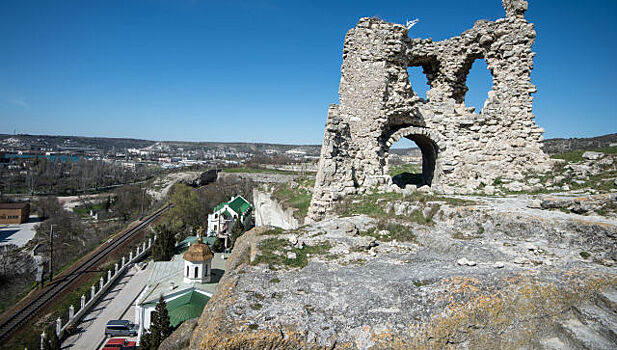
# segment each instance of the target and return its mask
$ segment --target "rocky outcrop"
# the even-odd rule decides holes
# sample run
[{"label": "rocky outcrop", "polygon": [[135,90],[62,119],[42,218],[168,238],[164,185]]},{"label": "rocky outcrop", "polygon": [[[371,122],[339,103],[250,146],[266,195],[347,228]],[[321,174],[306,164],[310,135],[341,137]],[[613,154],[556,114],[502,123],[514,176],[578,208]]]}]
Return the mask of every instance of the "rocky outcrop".
[{"label": "rocky outcrop", "polygon": [[[495,348],[538,348],[568,341],[572,349],[583,348],[575,343],[582,335],[567,337],[559,328],[574,317],[572,310],[585,307],[617,286],[617,222],[599,218],[580,219],[579,215],[556,212],[554,216],[539,208],[516,207],[513,203],[488,203],[493,199],[479,198],[472,203],[431,196],[411,199],[389,195],[381,203],[391,203],[389,213],[374,211],[374,217],[361,215],[323,220],[288,232],[261,227],[252,230],[239,239],[215,295],[207,305],[191,340],[191,349],[282,349],[313,348],[318,349]],[[591,314],[588,319],[577,318],[584,326],[603,336],[598,342],[615,342],[600,324],[593,324]],[[346,208],[367,208],[372,204],[356,197],[344,203]]]},{"label": "rocky outcrop", "polygon": [[197,319],[192,319],[184,322],[168,337],[162,342],[158,348],[158,350],[176,350],[187,349],[189,345],[192,334],[197,324]]},{"label": "rocky outcrop", "polygon": [[[363,18],[346,34],[339,91],[340,103],[329,108],[314,194],[308,217],[317,221],[328,216],[337,201],[348,195],[381,186],[380,190],[386,190],[391,180],[388,174],[388,156],[391,144],[404,137],[413,140],[421,150],[423,158],[422,171],[423,183],[443,193],[470,193],[498,178],[522,182],[528,172],[544,173],[550,169],[551,161],[541,150],[544,129],[535,126],[531,96],[536,90],[530,79],[534,54],[531,50],[536,34],[533,26],[523,18],[528,2],[520,0],[503,0],[506,17],[492,22],[481,20],[461,35],[436,43],[429,39],[409,39],[407,27],[373,18]],[[476,59],[485,59],[493,77],[493,87],[483,108],[478,112],[465,105],[466,77]],[[410,84],[407,69],[411,66],[422,66],[430,86],[426,101],[415,94]]]},{"label": "rocky outcrop", "polygon": [[253,189],[253,199],[255,206],[255,226],[272,226],[284,229],[296,229],[301,225],[300,220],[294,217],[294,208],[284,208],[282,204],[274,198],[271,192],[266,187]]},{"label": "rocky outcrop", "polygon": [[569,196],[553,196],[544,198],[541,203],[541,207],[545,209],[557,209],[574,212],[578,214],[593,213],[593,212],[606,214],[607,210],[610,213],[614,214],[617,209],[617,193],[610,193],[591,196],[579,196],[575,197]]}]

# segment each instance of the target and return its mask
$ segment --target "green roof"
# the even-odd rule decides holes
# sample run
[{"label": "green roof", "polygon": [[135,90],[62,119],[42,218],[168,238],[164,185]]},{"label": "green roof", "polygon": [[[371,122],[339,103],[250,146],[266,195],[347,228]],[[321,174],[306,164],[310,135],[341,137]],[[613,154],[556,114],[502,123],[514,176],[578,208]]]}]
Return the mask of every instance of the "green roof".
[{"label": "green roof", "polygon": [[[197,236],[189,236],[186,238],[178,244],[178,248],[181,249],[185,249],[187,248],[189,244],[193,244],[198,240]],[[210,245],[211,246],[213,245],[216,239],[216,237],[207,236],[205,237],[202,236],[202,241],[206,244]]]},{"label": "green roof", "polygon": [[214,209],[215,212],[220,210],[221,209],[226,205],[228,205],[231,209],[237,213],[244,213],[248,210],[252,209],[252,205],[248,202],[241,196],[238,195],[232,200],[228,202],[224,202],[216,206]]},{"label": "green roof", "polygon": [[252,208],[251,204],[246,201],[243,197],[239,196],[235,197],[230,203],[229,201],[229,207],[235,211],[237,213],[244,213],[247,209]]},{"label": "green roof", "polygon": [[221,209],[227,204],[229,203],[226,202],[224,202],[220,204],[215,207],[214,210],[215,212]]},{"label": "green roof", "polygon": [[167,302],[167,309],[169,313],[170,321],[172,327],[176,327],[183,322],[190,319],[196,318],[200,316],[206,304],[210,298],[204,294],[194,291]]}]

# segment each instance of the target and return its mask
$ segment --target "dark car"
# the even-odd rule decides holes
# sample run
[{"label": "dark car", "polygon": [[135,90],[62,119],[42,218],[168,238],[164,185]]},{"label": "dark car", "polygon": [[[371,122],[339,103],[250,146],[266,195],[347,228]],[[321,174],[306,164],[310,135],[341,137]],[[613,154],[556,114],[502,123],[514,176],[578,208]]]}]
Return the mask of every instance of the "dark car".
[{"label": "dark car", "polygon": [[138,333],[138,327],[134,324],[127,320],[110,320],[107,324],[105,330],[105,336],[136,336]]}]

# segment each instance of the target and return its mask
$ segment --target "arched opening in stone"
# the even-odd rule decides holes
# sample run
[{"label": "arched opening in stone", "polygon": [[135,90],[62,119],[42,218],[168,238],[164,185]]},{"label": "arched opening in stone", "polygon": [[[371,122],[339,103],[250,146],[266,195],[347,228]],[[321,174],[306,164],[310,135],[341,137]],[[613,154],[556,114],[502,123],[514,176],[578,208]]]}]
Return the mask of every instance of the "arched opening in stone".
[{"label": "arched opening in stone", "polygon": [[432,186],[438,152],[436,144],[427,136],[419,134],[410,134],[403,137],[392,145],[389,151],[387,160],[388,164],[389,174],[392,178],[392,182],[402,189],[409,185],[415,185],[417,188],[425,185]]},{"label": "arched opening in stone", "polygon": [[407,68],[408,75],[412,90],[417,94],[419,98],[427,99],[427,91],[431,89],[427,77],[424,72],[424,68],[421,66],[412,66]]},{"label": "arched opening in stone", "polygon": [[480,113],[484,106],[485,102],[488,98],[488,92],[492,90],[493,82],[493,78],[485,60],[483,59],[476,59],[473,63],[466,77],[466,85],[468,89],[465,95],[465,106],[470,107],[475,107],[475,113]]}]

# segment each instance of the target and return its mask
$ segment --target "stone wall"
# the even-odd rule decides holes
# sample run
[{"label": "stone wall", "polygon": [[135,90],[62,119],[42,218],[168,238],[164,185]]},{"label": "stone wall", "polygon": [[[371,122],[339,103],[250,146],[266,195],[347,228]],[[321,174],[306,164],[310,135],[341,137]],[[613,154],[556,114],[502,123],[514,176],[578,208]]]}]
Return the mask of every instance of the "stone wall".
[{"label": "stone wall", "polygon": [[[550,169],[550,160],[540,148],[544,130],[534,125],[531,94],[537,91],[530,79],[534,54],[531,49],[536,35],[533,25],[523,18],[528,2],[520,0],[503,0],[506,17],[492,22],[481,20],[461,35],[436,43],[429,39],[409,39],[407,26],[385,22],[376,18],[363,18],[346,34],[339,91],[340,103],[329,108],[314,194],[309,213],[309,219],[318,220],[326,217],[335,203],[346,195],[365,191],[374,187],[387,191],[392,183],[388,173],[388,156],[390,146],[404,136],[413,140],[423,152],[423,183],[442,193],[470,193],[493,182],[498,178],[522,182],[528,172],[542,173]],[[481,112],[465,105],[466,78],[473,63],[476,59],[484,59],[493,77],[493,86]],[[421,66],[430,86],[426,100],[418,97],[410,83],[407,67]]]},{"label": "stone wall", "polygon": [[298,219],[293,216],[294,210],[293,208],[284,208],[282,204],[275,199],[266,186],[265,188],[257,189],[257,188],[253,190],[253,201],[255,205],[255,226],[272,226],[279,227],[283,229],[295,229],[302,225],[301,224]]}]

